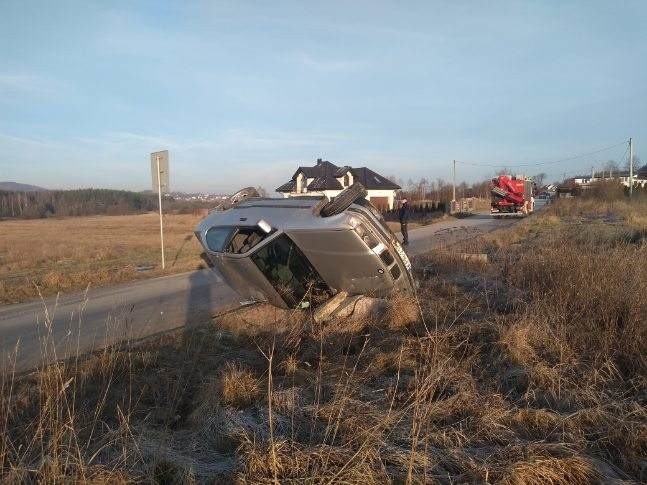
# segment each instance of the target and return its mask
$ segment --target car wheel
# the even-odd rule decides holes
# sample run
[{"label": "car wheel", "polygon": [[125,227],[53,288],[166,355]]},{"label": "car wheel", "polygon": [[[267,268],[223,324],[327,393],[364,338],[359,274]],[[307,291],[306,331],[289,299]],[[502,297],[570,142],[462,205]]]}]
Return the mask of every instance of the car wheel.
[{"label": "car wheel", "polygon": [[341,192],[332,200],[322,207],[320,211],[321,216],[327,217],[339,214],[348,208],[356,199],[366,197],[367,192],[363,185],[358,182],[345,189]]},{"label": "car wheel", "polygon": [[241,189],[231,196],[228,200],[228,205],[231,207],[236,205],[246,199],[254,197],[259,197],[257,190],[253,187],[248,187]]}]

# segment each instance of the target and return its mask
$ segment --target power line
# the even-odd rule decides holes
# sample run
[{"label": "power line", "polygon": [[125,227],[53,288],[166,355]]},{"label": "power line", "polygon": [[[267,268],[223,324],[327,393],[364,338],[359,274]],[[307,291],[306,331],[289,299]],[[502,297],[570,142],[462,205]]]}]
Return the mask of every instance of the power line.
[{"label": "power line", "polygon": [[[622,155],[618,158],[618,162],[620,165],[618,168],[618,170],[622,171],[622,166],[623,162],[626,162],[626,156],[628,152],[629,148],[629,146],[627,145]],[[598,170],[605,172],[603,171],[609,170],[602,165],[606,162],[613,161],[615,160],[598,160],[595,164],[596,167],[603,167]]]},{"label": "power line", "polygon": [[[598,160],[594,163],[594,167],[598,168],[600,170],[598,171],[603,171],[608,170],[602,165],[610,161],[616,161],[614,160],[607,160],[601,159],[603,160]],[[629,149],[628,145],[627,144],[623,153],[617,160],[620,165],[622,165],[623,162]],[[619,166],[619,170],[622,170],[622,168],[623,167]]]},{"label": "power line", "polygon": [[[609,169],[604,168],[603,164],[609,160],[597,160],[593,165],[599,169],[595,171],[606,171]],[[580,175],[584,173],[586,169],[582,168],[583,169],[576,169],[560,173],[563,175],[571,175],[576,174]],[[618,161],[621,165],[623,161],[626,161],[626,156],[629,149],[628,145],[627,145],[622,155],[618,159]],[[620,166],[617,168],[622,172],[622,167]]]},{"label": "power line", "polygon": [[557,164],[589,156],[612,149],[627,143],[627,140],[622,142],[590,152],[553,161],[528,163],[522,164],[514,164],[514,162],[485,163],[475,162],[468,162],[456,160],[456,163],[460,163],[464,165],[491,167],[496,167],[509,166],[512,168],[543,165]]},{"label": "power line", "polygon": [[627,145],[623,154],[620,158],[620,162],[625,161],[626,161],[626,158],[625,158],[627,155],[629,150],[629,146]]}]

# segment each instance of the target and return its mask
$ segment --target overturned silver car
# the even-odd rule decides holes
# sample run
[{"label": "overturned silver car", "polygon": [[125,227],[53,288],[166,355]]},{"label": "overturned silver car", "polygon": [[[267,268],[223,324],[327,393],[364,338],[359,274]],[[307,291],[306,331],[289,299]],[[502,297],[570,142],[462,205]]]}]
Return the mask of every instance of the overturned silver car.
[{"label": "overturned silver car", "polygon": [[395,291],[412,292],[414,287],[410,261],[393,233],[386,224],[380,213],[365,198],[365,189],[359,184],[354,184],[331,200],[321,196],[307,196],[284,199],[259,198],[253,189],[244,189],[233,196],[225,210],[211,212],[197,227],[195,233],[205,249],[207,257],[221,273],[227,283],[246,300],[267,301],[282,308],[305,308],[315,306],[327,300],[340,291],[355,294],[383,297]]}]

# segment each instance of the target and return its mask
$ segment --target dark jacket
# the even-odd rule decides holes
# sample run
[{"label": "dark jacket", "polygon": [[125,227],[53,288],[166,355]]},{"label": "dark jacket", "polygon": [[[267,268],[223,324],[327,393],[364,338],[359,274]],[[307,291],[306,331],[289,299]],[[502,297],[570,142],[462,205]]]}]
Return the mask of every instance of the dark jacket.
[{"label": "dark jacket", "polygon": [[408,203],[403,203],[399,209],[398,211],[398,215],[400,223],[406,223],[409,221],[411,212],[410,207]]}]

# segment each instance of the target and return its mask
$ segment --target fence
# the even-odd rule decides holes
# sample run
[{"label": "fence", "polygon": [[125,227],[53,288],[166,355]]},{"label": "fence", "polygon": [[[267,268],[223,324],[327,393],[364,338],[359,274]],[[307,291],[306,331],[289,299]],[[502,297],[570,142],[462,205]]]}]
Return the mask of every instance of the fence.
[{"label": "fence", "polygon": [[476,209],[476,198],[462,198],[451,202],[450,213],[454,214],[457,213],[473,213]]}]

